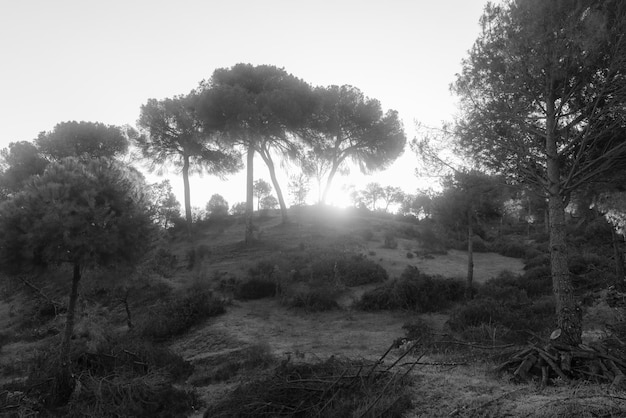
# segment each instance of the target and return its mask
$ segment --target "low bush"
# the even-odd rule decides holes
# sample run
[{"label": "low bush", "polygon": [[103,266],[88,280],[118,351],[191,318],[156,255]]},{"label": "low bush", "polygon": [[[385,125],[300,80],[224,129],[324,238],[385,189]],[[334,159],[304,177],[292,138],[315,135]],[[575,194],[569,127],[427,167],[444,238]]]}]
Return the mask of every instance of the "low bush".
[{"label": "low bush", "polygon": [[365,241],[372,241],[374,238],[374,233],[371,229],[367,228],[362,230],[361,230],[359,234]]},{"label": "low bush", "polygon": [[464,283],[458,280],[430,276],[420,273],[418,269],[408,265],[401,277],[365,293],[356,304],[357,308],[370,311],[374,310],[405,309],[420,312],[434,312],[446,308],[452,303],[462,299],[464,292]]},{"label": "low bush", "polygon": [[309,277],[319,282],[334,283],[338,282],[350,287],[382,282],[389,278],[385,269],[374,261],[361,254],[346,254],[326,253],[320,255],[316,260],[312,262],[308,270]]},{"label": "low bush", "polygon": [[529,299],[526,291],[519,286],[519,276],[516,276],[509,272],[502,272],[497,278],[491,279],[478,287],[477,294],[477,298],[489,298],[495,300],[518,304],[521,303],[527,303]]},{"label": "low bush", "polygon": [[383,249],[384,248],[391,249],[395,249],[399,246],[397,240],[393,234],[389,232],[387,232],[384,237]]},{"label": "low bush", "polygon": [[309,312],[317,312],[326,311],[338,308],[339,306],[335,299],[333,292],[330,289],[320,288],[299,292],[287,300],[287,306],[294,308],[301,308]]},{"label": "low bush", "polygon": [[236,299],[247,300],[259,299],[276,296],[277,286],[276,282],[264,279],[251,279],[240,284],[235,291],[235,295]]},{"label": "low bush", "polygon": [[435,231],[434,227],[428,224],[424,224],[420,229],[419,238],[424,248],[427,252],[438,254],[446,254],[446,246],[444,241],[441,237],[442,234],[440,234]]},{"label": "low bush", "polygon": [[551,270],[549,266],[543,266],[541,267],[537,267],[526,270],[522,276],[518,280],[518,287],[526,291],[527,295],[531,298],[542,295],[548,295],[552,293],[552,287]]},{"label": "low bush", "polygon": [[152,267],[154,272],[162,276],[167,278],[172,277],[176,269],[178,261],[177,256],[171,252],[168,248],[160,247],[156,249],[156,250],[152,259]]},{"label": "low bush", "polygon": [[227,351],[226,353],[208,357],[198,366],[194,376],[190,377],[189,383],[194,386],[204,386],[214,383],[228,381],[244,371],[259,370],[265,369],[276,362],[276,357],[272,355],[270,346],[267,344],[254,344],[242,348],[236,351]]},{"label": "low bush", "polygon": [[544,334],[552,330],[556,323],[555,304],[553,297],[544,297],[536,301],[520,304],[505,303],[489,298],[481,298],[475,299],[455,309],[452,313],[448,323],[454,331],[472,333],[472,328],[480,327],[486,324],[492,326],[496,325],[501,327],[501,330],[507,330],[499,338],[503,342],[524,343],[529,337],[528,331]]},{"label": "low bush", "polygon": [[183,296],[173,297],[153,307],[138,325],[138,332],[145,337],[157,340],[162,340],[174,336],[182,334],[194,325],[207,318],[219,315],[225,312],[225,302],[214,296],[210,291],[194,289]]},{"label": "low bush", "polygon": [[493,242],[489,244],[490,251],[497,253],[504,256],[516,258],[524,258],[527,256],[529,247],[523,243],[518,240],[509,239],[503,238],[498,238]]},{"label": "low bush", "polygon": [[[484,240],[484,239],[477,235],[472,236],[472,243],[473,251],[476,252],[481,253],[490,252],[491,250],[489,243]],[[467,250],[467,245],[465,247]]]},{"label": "low bush", "polygon": [[524,269],[527,270],[537,267],[550,267],[550,254],[543,253],[530,258],[525,260],[525,264]]},{"label": "low bush", "polygon": [[38,353],[30,362],[29,373],[26,382],[3,386],[5,390],[23,392],[15,416],[117,417],[122,416],[145,417],[184,417],[200,403],[195,393],[174,387],[174,382],[183,380],[191,373],[192,367],[179,356],[165,349],[132,338],[120,340],[111,337],[106,345],[98,347],[96,351],[87,351],[84,346],[74,344],[70,369],[65,368],[58,349],[48,349]]}]

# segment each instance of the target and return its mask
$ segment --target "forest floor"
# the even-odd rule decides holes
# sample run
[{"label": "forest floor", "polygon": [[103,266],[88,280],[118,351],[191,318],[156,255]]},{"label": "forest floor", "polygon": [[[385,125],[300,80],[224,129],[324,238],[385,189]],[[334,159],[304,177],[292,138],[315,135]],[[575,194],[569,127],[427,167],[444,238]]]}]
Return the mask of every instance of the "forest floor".
[{"label": "forest floor", "polygon": [[[402,311],[366,312],[352,309],[351,304],[376,284],[344,289],[337,298],[341,308],[325,312],[308,312],[285,307],[277,297],[248,301],[232,300],[224,314],[210,319],[164,344],[195,366],[195,371],[185,384],[195,389],[204,402],[209,403],[221,398],[250,376],[243,374],[230,379],[217,381],[204,378],[231,359],[256,350],[266,352],[281,361],[314,362],[332,357],[378,360],[393,342],[405,335],[404,325],[416,320],[424,321],[437,334],[448,335],[449,311],[426,314]],[[503,356],[499,348],[476,348],[451,345],[448,351],[430,351],[426,345],[405,358],[410,362],[423,355],[412,373],[414,380],[411,389],[413,406],[405,417],[626,417],[626,391],[607,385],[559,382],[544,388],[537,383],[514,383],[506,376],[498,376],[492,372]],[[347,218],[340,212],[318,218],[308,214],[296,217],[288,228],[281,225],[279,217],[270,217],[259,223],[258,236],[266,244],[250,250],[239,247],[244,225],[236,223],[225,229],[208,229],[191,244],[181,240],[175,246],[181,265],[177,273],[165,281],[174,288],[187,288],[199,279],[212,280],[225,274],[242,277],[253,264],[277,253],[272,243],[280,242],[284,246],[302,244],[324,246],[326,241],[341,239],[354,244],[353,238],[366,229],[372,232],[372,239],[358,241],[354,248],[386,269],[391,279],[399,276],[409,264],[428,274],[463,279],[467,268],[467,253],[456,250],[425,256],[420,241],[409,238],[397,238],[397,248],[383,248],[383,237],[388,229],[399,228],[394,221]],[[519,275],[525,265],[522,260],[491,253],[475,253],[474,258],[474,281],[483,282],[506,270]],[[0,364],[6,369],[10,364],[23,362],[25,357],[51,341],[51,337],[12,342],[1,346]],[[15,319],[28,308],[15,296],[0,299],[0,333],[18,332]],[[202,270],[185,270],[182,265],[186,253],[202,244],[210,248],[210,257],[202,262]],[[388,365],[403,354],[400,350],[392,350],[385,360]],[[62,328],[60,320],[38,332]],[[192,417],[204,416],[200,408]],[[601,313],[607,309],[596,308]]]}]

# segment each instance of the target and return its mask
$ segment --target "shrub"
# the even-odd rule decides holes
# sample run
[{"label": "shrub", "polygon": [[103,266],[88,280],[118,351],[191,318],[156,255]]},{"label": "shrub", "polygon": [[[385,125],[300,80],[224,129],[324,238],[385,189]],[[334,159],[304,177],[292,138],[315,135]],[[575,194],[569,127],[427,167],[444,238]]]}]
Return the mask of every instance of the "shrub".
[{"label": "shrub", "polygon": [[385,281],[388,277],[387,271],[374,261],[361,254],[344,254],[326,253],[321,255],[310,265],[310,276],[317,281],[329,283],[340,282],[347,286],[357,286]]},{"label": "shrub", "polygon": [[225,305],[224,301],[215,297],[210,291],[193,291],[182,297],[175,297],[161,303],[151,309],[147,316],[143,321],[139,323],[138,328],[140,335],[157,340],[162,340],[172,336],[180,335],[186,331],[192,326],[207,318],[221,314],[225,312]]},{"label": "shrub", "polygon": [[408,259],[410,259],[414,258],[414,254],[410,251],[408,251],[406,255]]},{"label": "shrub", "polygon": [[[48,349],[38,353],[31,361],[27,381],[11,389],[25,393],[21,401],[16,416],[34,416],[34,412],[41,416],[57,416],[80,417],[87,416],[110,417],[126,416],[145,417],[185,417],[199,402],[195,393],[176,388],[173,383],[189,376],[192,367],[179,356],[167,350],[136,339],[117,340],[110,336],[108,343],[98,347],[96,351],[87,351],[84,346],[74,345],[72,352],[71,373],[69,377],[57,349]],[[80,390],[74,390],[77,384]]]},{"label": "shrub", "polygon": [[545,297],[531,303],[519,304],[504,303],[488,298],[481,298],[472,300],[465,305],[459,307],[454,310],[448,323],[453,330],[463,332],[473,327],[479,327],[486,324],[491,326],[498,325],[507,330],[500,338],[506,342],[522,343],[526,341],[529,335],[526,331],[531,331],[537,333],[544,333],[552,329],[556,321],[554,297]]},{"label": "shrub", "polygon": [[402,327],[405,331],[405,335],[408,340],[417,340],[419,339],[421,343],[425,343],[429,342],[432,338],[433,331],[431,327],[421,318],[417,318],[411,322],[403,325]]},{"label": "shrub", "polygon": [[295,308],[302,308],[309,312],[318,312],[330,310],[338,308],[339,306],[336,301],[334,296],[330,289],[321,288],[312,290],[299,292],[287,301],[287,306]]},{"label": "shrub", "polygon": [[518,258],[526,258],[528,251],[528,246],[524,244],[517,241],[511,239],[499,238],[490,244],[490,251],[495,252],[501,255],[509,257]]},{"label": "shrub", "polygon": [[372,241],[374,237],[374,233],[371,229],[367,228],[360,231],[360,234],[362,238],[366,241]]},{"label": "shrub", "polygon": [[154,272],[162,276],[167,278],[172,277],[176,267],[178,261],[176,255],[171,252],[168,248],[160,247],[154,252],[153,263],[153,267]]},{"label": "shrub", "polygon": [[526,291],[527,295],[531,298],[537,296],[551,294],[552,292],[552,287],[551,270],[549,266],[545,266],[539,267],[532,268],[524,272],[524,274],[518,279],[518,286]]},{"label": "shrub", "polygon": [[276,357],[272,355],[270,346],[267,344],[253,344],[235,351],[231,351],[208,357],[201,362],[201,370],[197,371],[189,380],[189,384],[196,386],[205,386],[209,384],[226,381],[231,379],[243,371],[265,369],[276,362]]},{"label": "shrub", "polygon": [[420,234],[420,239],[424,248],[428,251],[435,254],[446,253],[446,247],[443,240],[440,237],[435,231],[432,226],[428,225],[424,225],[421,229]]},{"label": "shrub", "polygon": [[279,271],[278,263],[272,262],[275,260],[261,260],[254,266],[248,269],[248,275],[252,278],[263,280],[271,280],[275,274]]},{"label": "shrub", "polygon": [[276,282],[263,279],[251,279],[240,284],[236,290],[235,297],[239,299],[246,300],[258,299],[276,296],[277,287]]},{"label": "shrub", "polygon": [[[490,250],[488,243],[479,236],[477,235],[472,236],[472,241],[473,251],[478,252],[484,253],[485,252],[489,252]],[[467,245],[465,245],[465,249],[467,249]]]},{"label": "shrub", "polygon": [[458,280],[435,277],[421,274],[417,268],[408,265],[400,278],[363,294],[361,298],[356,305],[358,309],[367,310],[406,309],[421,312],[434,312],[445,308],[452,302],[463,299],[464,283]]},{"label": "shrub", "polygon": [[480,286],[478,288],[477,297],[482,298],[489,298],[497,301],[520,304],[521,303],[527,303],[529,299],[525,290],[519,287],[519,278],[508,272],[502,274],[497,278],[489,280]]},{"label": "shrub", "polygon": [[524,269],[527,270],[537,267],[550,267],[550,254],[542,253],[526,260],[525,263]]},{"label": "shrub", "polygon": [[392,233],[388,232],[386,233],[385,234],[384,239],[383,248],[391,249],[395,249],[398,247],[398,243],[395,237]]}]

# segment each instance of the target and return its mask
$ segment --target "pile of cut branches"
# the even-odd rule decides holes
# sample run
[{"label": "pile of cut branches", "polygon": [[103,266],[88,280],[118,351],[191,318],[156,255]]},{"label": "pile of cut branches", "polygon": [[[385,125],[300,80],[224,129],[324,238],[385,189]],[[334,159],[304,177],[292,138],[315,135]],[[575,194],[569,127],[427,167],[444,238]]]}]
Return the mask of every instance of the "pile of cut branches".
[{"label": "pile of cut branches", "polygon": [[283,416],[316,417],[322,416],[369,417],[379,416],[400,417],[411,405],[408,385],[412,379],[409,373],[419,360],[406,364],[399,364],[399,359],[388,366],[384,365],[383,360],[388,351],[376,362],[360,360],[339,359],[335,357],[314,364],[306,363],[297,364],[286,361],[266,375],[243,383],[227,396],[209,407],[204,417],[270,417]]},{"label": "pile of cut branches", "polygon": [[509,360],[500,365],[495,371],[500,372],[508,372],[512,374],[513,379],[521,381],[540,380],[544,386],[559,378],[564,381],[579,380],[584,380],[602,383],[610,383],[617,387],[625,382],[626,361],[609,352],[599,344],[591,346],[583,345],[574,346],[553,342],[541,345],[533,344],[511,356]]}]

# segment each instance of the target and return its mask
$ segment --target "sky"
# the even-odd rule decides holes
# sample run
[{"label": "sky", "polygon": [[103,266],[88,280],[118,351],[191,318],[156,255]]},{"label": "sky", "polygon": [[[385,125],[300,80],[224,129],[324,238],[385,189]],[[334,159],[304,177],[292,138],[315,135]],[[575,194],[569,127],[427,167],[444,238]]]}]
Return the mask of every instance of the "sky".
[{"label": "sky", "polygon": [[[384,110],[396,109],[403,121],[409,142],[415,135],[415,120],[433,127],[454,118],[457,100],[448,89],[480,30],[478,22],[487,0],[169,0],[0,0],[0,149],[12,142],[33,139],[42,131],[49,131],[58,123],[71,120],[135,126],[141,105],[151,98],[161,99],[189,92],[216,69],[243,63],[276,65],[315,86],[351,84],[362,90],[366,96],[378,99]],[[339,205],[346,203],[345,185],[352,184],[360,189],[368,182],[399,186],[409,193],[428,186],[428,182],[415,176],[417,158],[407,145],[404,154],[388,169],[370,176],[362,176],[355,167],[349,175],[335,180],[330,200]],[[222,194],[230,204],[245,200],[245,175],[243,171],[222,181],[212,176],[194,177],[191,183],[192,206],[203,207],[213,193]],[[149,182],[169,178],[182,203],[182,178],[171,169],[164,178],[148,174]],[[255,178],[269,179],[266,169],[260,160],[255,165]],[[287,192],[286,173],[281,178],[283,193]]]}]

